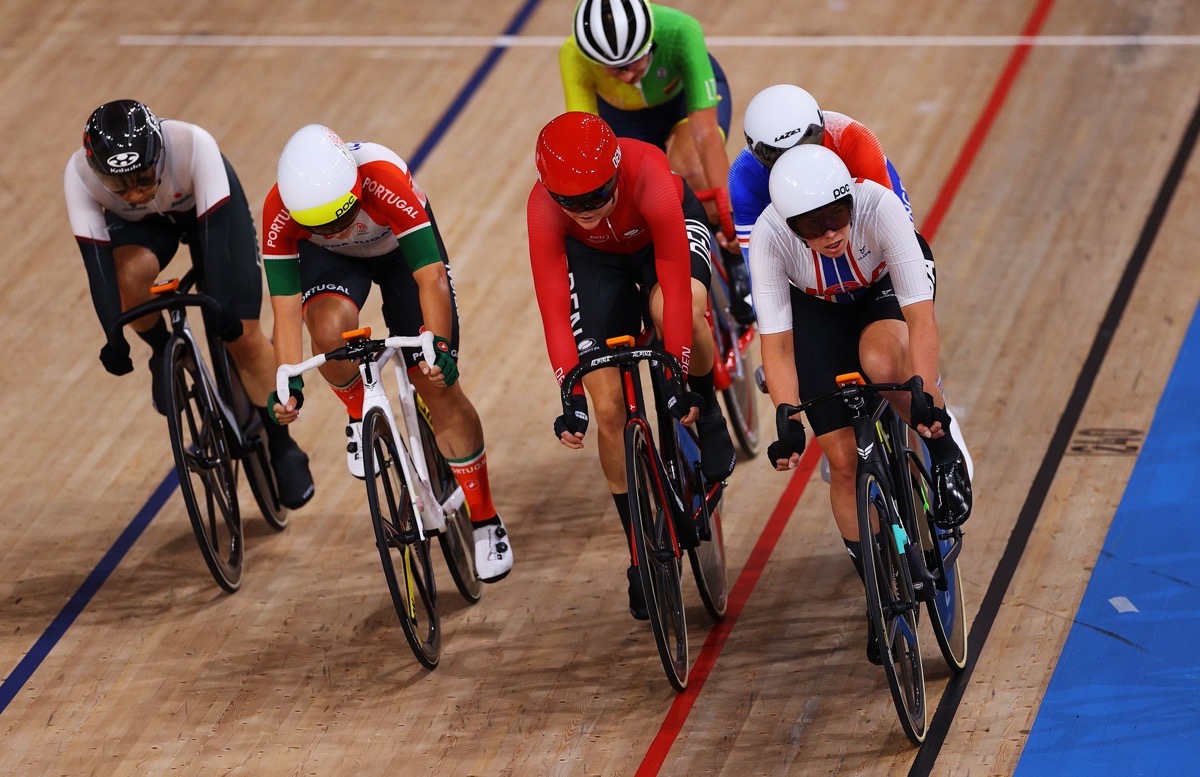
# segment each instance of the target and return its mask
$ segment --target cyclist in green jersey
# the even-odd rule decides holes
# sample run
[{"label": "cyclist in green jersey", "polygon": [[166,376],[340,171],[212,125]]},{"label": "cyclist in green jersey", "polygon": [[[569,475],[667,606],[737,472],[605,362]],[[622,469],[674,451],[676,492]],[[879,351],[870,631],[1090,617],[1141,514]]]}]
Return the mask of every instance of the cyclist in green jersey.
[{"label": "cyclist in green jersey", "polygon": [[[580,0],[575,11],[573,33],[560,48],[559,61],[567,111],[582,111],[600,115],[618,135],[655,144],[667,152],[673,170],[680,174],[694,191],[726,187],[729,165],[725,142],[730,127],[732,106],[728,84],[720,66],[707,50],[701,25],[696,19],[680,11],[641,0]],[[725,263],[734,286],[734,299],[741,300],[749,291],[743,263],[736,261],[740,251],[715,228],[718,243],[728,259]],[[720,224],[715,202],[704,202],[710,224]]]}]

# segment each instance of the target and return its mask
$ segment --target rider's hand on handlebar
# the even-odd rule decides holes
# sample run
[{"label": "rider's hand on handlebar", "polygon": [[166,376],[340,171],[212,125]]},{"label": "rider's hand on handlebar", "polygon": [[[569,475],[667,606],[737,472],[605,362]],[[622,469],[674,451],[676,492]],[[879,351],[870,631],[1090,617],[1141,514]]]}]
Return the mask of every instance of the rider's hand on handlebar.
[{"label": "rider's hand on handlebar", "polygon": [[929,439],[940,437],[949,432],[950,422],[950,416],[945,409],[936,406],[934,398],[927,392],[923,392],[923,382],[919,375],[909,380],[913,387],[913,396],[910,413],[910,425],[923,437]]},{"label": "rider's hand on handlebar", "polygon": [[281,425],[289,424],[297,419],[304,400],[303,391],[303,379],[299,376],[289,377],[289,398],[286,406],[280,403],[276,390],[271,392],[267,401],[267,409],[272,420]]},{"label": "rider's hand on handlebar", "polygon": [[582,441],[587,429],[589,420],[587,402],[585,397],[580,394],[572,394],[570,401],[570,413],[566,413],[557,417],[554,423],[554,432],[562,444],[574,449],[579,449],[583,447]]},{"label": "rider's hand on handlebar", "polygon": [[803,423],[790,417],[789,411],[796,409],[780,406],[777,410],[777,418],[776,423],[779,439],[768,446],[767,457],[769,463],[778,471],[787,471],[796,469],[799,464],[801,455],[805,447],[805,435]]},{"label": "rider's hand on handlebar", "polygon": [[122,337],[118,336],[104,345],[100,351],[99,358],[106,370],[113,375],[124,375],[133,371],[133,366],[130,356],[130,348],[128,342]]},{"label": "rider's hand on handlebar", "polygon": [[703,399],[697,393],[685,390],[678,376],[672,375],[666,379],[667,399],[667,407],[673,417],[685,425],[694,423],[699,418],[699,409],[703,404]]},{"label": "rider's hand on handlebar", "polygon": [[450,386],[454,384],[460,375],[456,360],[456,353],[451,347],[450,341],[434,334],[435,363],[430,365],[424,361],[420,362],[420,369],[435,385],[444,386]]}]

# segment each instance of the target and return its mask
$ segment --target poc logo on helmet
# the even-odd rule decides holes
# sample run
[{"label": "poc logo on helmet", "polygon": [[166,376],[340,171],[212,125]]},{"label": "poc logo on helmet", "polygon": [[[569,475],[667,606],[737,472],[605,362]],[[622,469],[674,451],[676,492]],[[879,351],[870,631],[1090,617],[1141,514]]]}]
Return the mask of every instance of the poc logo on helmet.
[{"label": "poc logo on helmet", "polygon": [[847,195],[850,193],[850,184],[845,184],[835,189],[832,196],[833,196],[834,200]]},{"label": "poc logo on helmet", "polygon": [[140,159],[140,154],[135,151],[126,151],[112,155],[106,160],[106,164],[111,168],[116,169],[123,169],[136,165]]}]

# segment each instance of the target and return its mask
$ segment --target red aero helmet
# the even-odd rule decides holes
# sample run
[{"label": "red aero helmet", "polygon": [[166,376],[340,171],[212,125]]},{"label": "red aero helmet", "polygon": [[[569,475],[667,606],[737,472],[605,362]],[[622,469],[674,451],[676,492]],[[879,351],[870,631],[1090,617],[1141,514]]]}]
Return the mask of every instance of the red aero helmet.
[{"label": "red aero helmet", "polygon": [[616,174],[620,160],[620,151],[615,134],[606,122],[594,114],[583,112],[567,112],[550,121],[542,130],[538,137],[535,156],[539,179],[550,193],[569,197],[590,193],[606,185]]}]

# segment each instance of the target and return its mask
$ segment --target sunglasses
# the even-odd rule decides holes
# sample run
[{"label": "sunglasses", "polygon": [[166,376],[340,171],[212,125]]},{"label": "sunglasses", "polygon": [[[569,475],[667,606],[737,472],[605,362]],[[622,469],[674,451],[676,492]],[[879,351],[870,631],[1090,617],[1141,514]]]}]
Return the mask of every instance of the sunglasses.
[{"label": "sunglasses", "polygon": [[578,195],[562,195],[552,192],[548,193],[560,207],[571,213],[577,213],[596,210],[607,204],[614,198],[618,175],[614,174],[606,183],[593,191]]},{"label": "sunglasses", "polygon": [[851,201],[849,197],[844,197],[822,208],[792,217],[786,220],[788,227],[796,234],[804,240],[815,240],[820,238],[830,231],[838,231],[844,228],[851,222]]},{"label": "sunglasses", "polygon": [[156,164],[136,173],[117,175],[97,174],[103,185],[110,191],[119,195],[123,195],[135,190],[147,190],[157,185],[159,178]]},{"label": "sunglasses", "polygon": [[347,212],[333,221],[323,225],[315,226],[306,226],[305,228],[315,235],[325,237],[333,236],[344,231],[352,225],[358,216],[361,206],[360,202],[356,202]]},{"label": "sunglasses", "polygon": [[756,158],[769,168],[788,150],[793,147],[806,144],[820,144],[823,137],[823,124],[812,124],[801,133],[798,129],[778,139],[783,139],[800,133],[800,139],[793,145],[785,148],[769,145],[762,141],[754,142],[747,134],[746,138],[747,144]]}]

